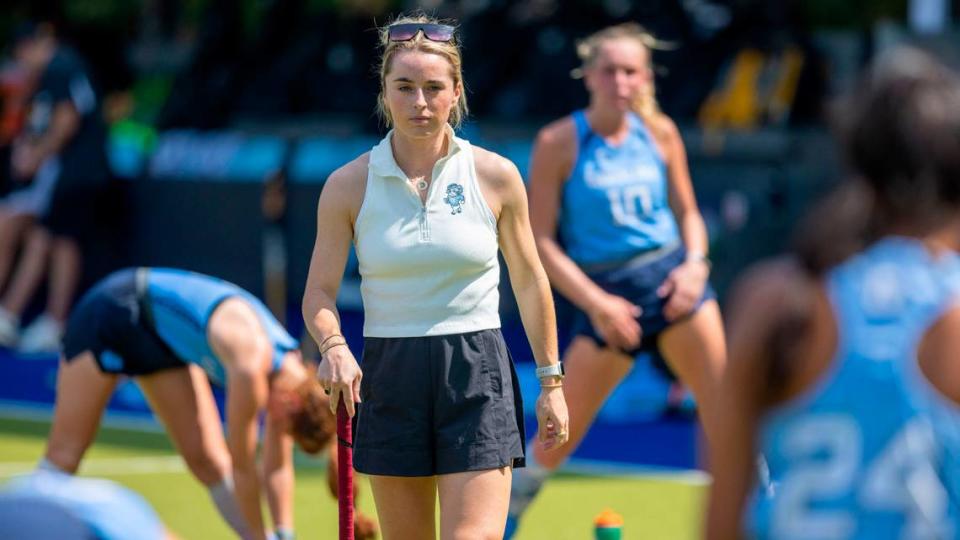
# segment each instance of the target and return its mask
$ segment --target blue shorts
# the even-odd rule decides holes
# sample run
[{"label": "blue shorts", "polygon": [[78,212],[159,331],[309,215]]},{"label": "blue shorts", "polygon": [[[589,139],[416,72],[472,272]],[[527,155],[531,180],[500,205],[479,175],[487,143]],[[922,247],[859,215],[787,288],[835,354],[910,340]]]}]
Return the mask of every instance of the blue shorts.
[{"label": "blue shorts", "polygon": [[187,363],[177,357],[167,344],[160,339],[146,317],[144,284],[138,282],[136,269],[124,269],[116,272],[99,282],[83,296],[70,315],[62,342],[62,350],[65,360],[69,362],[85,351],[92,352],[102,372],[135,376],[151,374],[166,369],[186,367]]},{"label": "blue shorts", "polygon": [[415,477],[524,466],[524,435],[521,397],[514,366],[499,328],[451,335],[393,338],[366,337],[361,363],[363,376],[354,443],[354,465],[357,471],[375,475]]},{"label": "blue shorts", "polygon": [[[640,307],[643,311],[637,320],[642,330],[641,342],[636,348],[623,352],[635,358],[642,353],[652,353],[654,365],[663,370],[672,378],[674,377],[659,352],[658,341],[660,334],[672,324],[663,316],[663,309],[669,299],[657,296],[657,290],[672,270],[684,262],[686,258],[686,250],[682,245],[671,249],[666,248],[645,254],[620,264],[589,266],[583,268],[589,277],[606,292],[625,298]],[[578,310],[573,319],[571,336],[588,336],[601,347],[607,347],[606,343],[594,329],[587,314]],[[716,293],[707,282],[702,296],[689,316],[696,312],[706,301],[716,298]]]}]

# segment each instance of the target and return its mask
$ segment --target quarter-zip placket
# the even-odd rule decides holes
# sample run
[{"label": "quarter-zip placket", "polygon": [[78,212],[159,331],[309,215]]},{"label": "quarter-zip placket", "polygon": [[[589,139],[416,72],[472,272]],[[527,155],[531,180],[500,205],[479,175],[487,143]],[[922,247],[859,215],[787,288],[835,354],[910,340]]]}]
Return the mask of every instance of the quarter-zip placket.
[{"label": "quarter-zip placket", "polygon": [[435,190],[436,179],[438,178],[438,171],[450,157],[445,155],[436,162],[431,173],[431,178],[426,197],[422,200],[420,195],[405,175],[403,179],[407,187],[409,192],[414,198],[417,204],[418,212],[419,241],[425,243],[431,242],[430,222],[428,214],[429,204]]},{"label": "quarter-zip placket", "polygon": [[406,184],[407,190],[416,206],[417,210],[418,231],[419,233],[418,238],[420,242],[430,242],[429,222],[427,218],[427,206],[426,201],[429,200],[429,191],[432,185],[428,187],[428,193],[426,200],[420,199],[420,195],[416,189],[410,182],[409,178],[404,176],[400,179]]},{"label": "quarter-zip placket", "polygon": [[[426,201],[423,201],[421,205],[419,219],[419,238],[421,242],[428,243],[431,241],[430,229]],[[427,200],[429,200],[429,192],[428,194]],[[419,194],[418,199],[419,201]]]}]

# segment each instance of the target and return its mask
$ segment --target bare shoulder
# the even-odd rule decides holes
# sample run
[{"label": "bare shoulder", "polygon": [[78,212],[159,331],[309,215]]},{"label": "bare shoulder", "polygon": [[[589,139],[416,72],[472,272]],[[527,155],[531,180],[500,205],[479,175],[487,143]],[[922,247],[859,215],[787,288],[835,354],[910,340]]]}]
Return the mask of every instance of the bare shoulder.
[{"label": "bare shoulder", "polygon": [[535,151],[543,151],[563,153],[569,153],[575,150],[576,142],[576,127],[572,116],[569,115],[562,118],[552,121],[538,131],[535,141]]},{"label": "bare shoulder", "polygon": [[496,153],[473,145],[474,159],[478,179],[485,185],[499,192],[522,184],[522,178],[516,165],[510,160]]},{"label": "bare shoulder", "polygon": [[508,159],[488,150],[474,146],[474,159],[479,187],[490,209],[498,222],[503,212],[512,210],[521,206],[526,207],[526,187],[516,165]]},{"label": "bare shoulder", "polygon": [[331,173],[324,184],[321,196],[321,201],[328,200],[332,203],[354,209],[358,209],[364,195],[369,161],[369,151],[359,156]]},{"label": "bare shoulder", "polygon": [[659,143],[666,148],[670,148],[678,144],[682,144],[682,137],[679,129],[674,121],[668,115],[661,113],[657,113],[653,118],[649,120],[648,125],[654,137],[656,137]]},{"label": "bare shoulder", "polygon": [[960,354],[960,298],[953,298],[952,303],[922,338],[918,353],[918,360],[922,371],[930,383],[942,394],[953,402],[960,405],[960,363],[956,362],[957,355]]},{"label": "bare shoulder", "polygon": [[520,178],[520,172],[515,163],[497,153],[478,146],[473,146],[473,160],[477,167],[477,175],[485,181],[500,182],[505,182]]}]

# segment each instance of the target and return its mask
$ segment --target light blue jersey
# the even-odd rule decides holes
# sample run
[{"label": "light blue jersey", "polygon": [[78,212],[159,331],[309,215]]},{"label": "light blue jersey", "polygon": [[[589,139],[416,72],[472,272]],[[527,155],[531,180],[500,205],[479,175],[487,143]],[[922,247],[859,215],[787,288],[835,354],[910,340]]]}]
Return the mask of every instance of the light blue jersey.
[{"label": "light blue jersey", "polygon": [[678,228],[668,201],[668,186],[666,165],[650,134],[640,117],[633,113],[628,114],[629,132],[620,145],[612,146],[590,128],[585,112],[581,110],[571,114],[576,126],[578,143],[577,160],[563,188],[560,222],[560,234],[568,255],[580,265],[626,261],[639,253],[679,242]]},{"label": "light blue jersey", "polygon": [[156,331],[161,338],[182,360],[199,365],[212,381],[220,385],[225,384],[226,376],[224,366],[212,350],[207,339],[207,326],[211,315],[221,302],[232,297],[239,297],[247,301],[256,312],[273,345],[273,371],[280,369],[283,357],[287,352],[297,349],[298,344],[279,323],[260,300],[234,284],[216,278],[182,270],[150,267],[147,271],[147,294]]},{"label": "light blue jersey", "polygon": [[27,475],[15,478],[0,489],[0,538],[11,539],[62,540],[87,539],[110,540],[160,540],[166,537],[164,527],[154,511],[141,496],[115,483],[106,480],[76,477],[64,473],[39,470]]},{"label": "light blue jersey", "polygon": [[917,348],[926,331],[957,301],[957,257],[951,256],[935,260],[918,241],[901,238],[884,239],[829,273],[826,284],[839,332],[837,352],[827,373],[805,393],[768,414],[762,421],[758,441],[770,471],[774,494],[755,494],[747,526],[750,537],[785,539],[953,539],[960,533],[958,506],[960,502],[960,411],[928,383],[918,367]]}]

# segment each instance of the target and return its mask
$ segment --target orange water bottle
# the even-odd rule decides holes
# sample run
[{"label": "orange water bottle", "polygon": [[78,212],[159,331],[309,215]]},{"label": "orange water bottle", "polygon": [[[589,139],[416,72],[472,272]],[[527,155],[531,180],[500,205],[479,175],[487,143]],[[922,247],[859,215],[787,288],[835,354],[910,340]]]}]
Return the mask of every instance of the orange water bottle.
[{"label": "orange water bottle", "polygon": [[623,520],[622,516],[610,509],[605,509],[594,519],[595,531],[595,540],[622,540],[622,534]]}]

